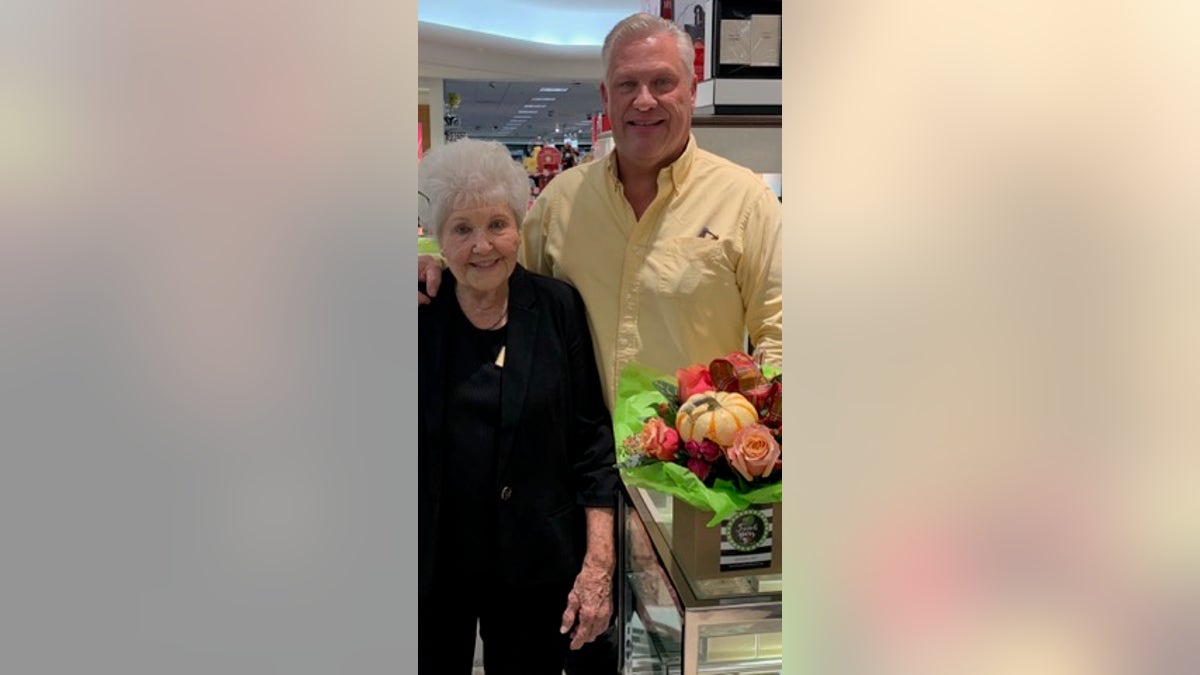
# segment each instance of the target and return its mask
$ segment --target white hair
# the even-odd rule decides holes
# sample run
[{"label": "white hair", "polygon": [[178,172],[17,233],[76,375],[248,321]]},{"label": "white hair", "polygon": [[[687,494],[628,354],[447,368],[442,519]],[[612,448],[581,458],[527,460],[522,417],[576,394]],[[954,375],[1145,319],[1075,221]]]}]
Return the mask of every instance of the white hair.
[{"label": "white hair", "polygon": [[525,169],[513,159],[508,148],[497,142],[472,139],[463,139],[429,150],[418,165],[418,194],[428,200],[431,217],[429,225],[434,237],[439,237],[441,227],[455,210],[501,203],[509,206],[519,228],[525,215],[530,194],[530,182]]},{"label": "white hair", "polygon": [[692,38],[673,22],[648,13],[637,13],[625,18],[616,24],[606,37],[601,51],[603,78],[607,82],[612,53],[617,46],[634,39],[663,34],[673,37],[677,44],[681,61],[686,72],[692,73],[694,68],[695,50]]}]

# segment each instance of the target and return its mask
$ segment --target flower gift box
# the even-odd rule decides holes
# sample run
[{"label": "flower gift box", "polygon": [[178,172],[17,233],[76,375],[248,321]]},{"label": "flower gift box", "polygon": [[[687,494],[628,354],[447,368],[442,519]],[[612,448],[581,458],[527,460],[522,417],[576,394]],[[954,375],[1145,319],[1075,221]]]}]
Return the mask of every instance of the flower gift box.
[{"label": "flower gift box", "polygon": [[767,367],[761,368],[750,356],[737,351],[706,364],[696,364],[678,370],[672,378],[634,363],[621,372],[614,418],[618,463],[624,481],[631,487],[646,487],[672,496],[672,547],[678,560],[690,577],[699,579],[777,573],[781,570],[782,434],[782,375]]},{"label": "flower gift box", "polygon": [[677,497],[673,497],[672,532],[672,548],[679,564],[692,579],[707,579],[760,574],[780,574],[782,570],[782,517],[781,503],[750,505],[722,522],[719,527],[710,527],[706,524],[712,514],[699,510]]}]

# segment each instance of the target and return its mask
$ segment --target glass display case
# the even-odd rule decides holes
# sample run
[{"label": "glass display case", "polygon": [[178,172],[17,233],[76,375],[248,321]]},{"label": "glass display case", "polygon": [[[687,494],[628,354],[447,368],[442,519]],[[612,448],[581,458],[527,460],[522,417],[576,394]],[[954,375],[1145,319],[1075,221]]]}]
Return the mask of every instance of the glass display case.
[{"label": "glass display case", "polygon": [[673,497],[653,490],[625,486],[618,516],[621,564],[617,601],[622,638],[619,648],[623,675],[696,675],[702,673],[730,675],[766,675],[782,673],[782,574],[768,570],[706,575],[675,546],[680,530],[674,520],[679,510]]}]

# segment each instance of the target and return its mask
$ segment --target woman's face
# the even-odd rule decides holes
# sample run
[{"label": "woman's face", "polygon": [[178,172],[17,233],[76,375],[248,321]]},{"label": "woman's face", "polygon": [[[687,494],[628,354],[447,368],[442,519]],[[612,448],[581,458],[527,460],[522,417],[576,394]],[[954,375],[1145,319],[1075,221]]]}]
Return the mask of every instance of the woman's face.
[{"label": "woman's face", "polygon": [[483,293],[494,291],[506,283],[515,267],[520,238],[516,219],[509,205],[497,203],[478,207],[459,209],[452,212],[439,230],[439,245],[449,268],[463,289]]}]

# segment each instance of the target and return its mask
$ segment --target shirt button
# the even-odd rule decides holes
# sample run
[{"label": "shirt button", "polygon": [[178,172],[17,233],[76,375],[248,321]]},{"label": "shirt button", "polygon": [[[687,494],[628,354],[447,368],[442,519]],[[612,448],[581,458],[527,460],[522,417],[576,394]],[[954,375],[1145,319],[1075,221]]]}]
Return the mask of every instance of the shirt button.
[{"label": "shirt button", "polygon": [[510,487],[504,486],[500,493],[500,497],[501,501],[509,501],[512,492]]}]

